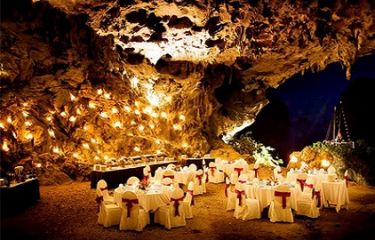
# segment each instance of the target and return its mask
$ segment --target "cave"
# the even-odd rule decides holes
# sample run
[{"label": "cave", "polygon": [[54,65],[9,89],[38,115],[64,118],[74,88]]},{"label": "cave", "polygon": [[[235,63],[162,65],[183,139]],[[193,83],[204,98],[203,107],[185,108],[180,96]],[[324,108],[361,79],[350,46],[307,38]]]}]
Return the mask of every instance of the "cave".
[{"label": "cave", "polygon": [[[375,39],[374,2],[369,0],[354,1],[340,0],[329,1],[229,0],[169,0],[155,1],[133,0],[14,0],[0,2],[0,169],[1,239],[82,239],[130,237],[146,239],[176,237],[182,239],[265,239],[277,237],[303,239],[346,239],[354,236],[365,238],[373,226],[375,170],[374,119],[371,114],[375,74]],[[135,218],[132,211],[138,211],[137,226],[129,220]],[[354,227],[352,218],[362,223]],[[338,190],[340,198],[330,196]],[[289,210],[281,217],[277,212]],[[278,224],[279,220],[291,224]]]}]

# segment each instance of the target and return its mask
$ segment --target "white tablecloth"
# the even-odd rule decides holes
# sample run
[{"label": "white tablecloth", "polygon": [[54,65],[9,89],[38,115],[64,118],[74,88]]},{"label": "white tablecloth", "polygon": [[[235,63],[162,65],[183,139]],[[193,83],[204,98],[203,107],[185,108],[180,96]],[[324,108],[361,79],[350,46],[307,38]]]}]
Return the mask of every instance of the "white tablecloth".
[{"label": "white tablecloth", "polygon": [[322,200],[325,207],[329,207],[333,204],[336,208],[336,211],[339,212],[339,211],[342,207],[347,208],[348,208],[349,201],[349,197],[348,192],[345,181],[343,180],[339,180],[341,181],[329,182],[322,182]]}]

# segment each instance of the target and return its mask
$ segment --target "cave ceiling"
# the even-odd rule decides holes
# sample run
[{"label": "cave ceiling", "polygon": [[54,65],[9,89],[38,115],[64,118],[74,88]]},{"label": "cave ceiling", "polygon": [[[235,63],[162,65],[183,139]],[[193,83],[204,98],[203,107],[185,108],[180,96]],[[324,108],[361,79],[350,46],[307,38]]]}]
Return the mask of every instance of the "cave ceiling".
[{"label": "cave ceiling", "polygon": [[18,159],[34,153],[54,158],[75,159],[83,161],[98,161],[143,153],[161,152],[179,154],[205,153],[221,144],[223,139],[228,140],[234,133],[251,124],[262,107],[266,104],[265,90],[270,87],[276,87],[291,76],[308,70],[319,71],[334,62],[340,62],[350,79],[350,66],[360,56],[374,54],[375,46],[374,4],[370,1],[249,1],[194,1],[170,1],[107,0],[99,1],[78,0],[64,1],[37,1],[17,0],[2,4],[0,70],[1,111],[0,122],[2,152]]}]

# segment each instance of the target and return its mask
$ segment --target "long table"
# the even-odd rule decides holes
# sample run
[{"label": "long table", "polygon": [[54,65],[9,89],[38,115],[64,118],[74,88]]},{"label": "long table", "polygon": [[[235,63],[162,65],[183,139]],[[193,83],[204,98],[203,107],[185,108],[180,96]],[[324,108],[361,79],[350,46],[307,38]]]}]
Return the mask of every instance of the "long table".
[{"label": "long table", "polygon": [[[114,169],[102,171],[93,170],[91,173],[91,188],[96,188],[97,183],[100,179],[104,179],[107,183],[108,184],[108,188],[116,188],[121,183],[126,183],[127,179],[132,176],[135,176],[142,180],[143,176],[143,169],[146,165],[139,165],[141,166],[128,167],[126,168]],[[151,172],[154,173],[158,167],[162,167],[172,163],[172,164],[176,164],[176,161],[171,161],[167,162],[160,162],[147,164],[151,167]]]},{"label": "long table", "polygon": [[7,215],[21,211],[27,207],[33,204],[40,199],[39,182],[37,178],[32,178],[34,179],[29,179],[23,182],[12,185],[8,187],[0,187],[1,205],[1,215]]}]

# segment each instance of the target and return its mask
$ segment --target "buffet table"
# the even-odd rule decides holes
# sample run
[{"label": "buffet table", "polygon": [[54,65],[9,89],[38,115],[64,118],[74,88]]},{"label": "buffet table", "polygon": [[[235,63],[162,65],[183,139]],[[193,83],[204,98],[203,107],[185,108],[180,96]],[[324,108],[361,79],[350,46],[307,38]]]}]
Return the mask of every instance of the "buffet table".
[{"label": "buffet table", "polygon": [[33,179],[28,179],[23,182],[12,184],[8,187],[4,186],[5,187],[0,187],[1,205],[1,215],[7,215],[13,213],[18,212],[31,205],[40,199],[39,182],[37,178],[31,178]]},{"label": "buffet table", "polygon": [[[91,188],[96,188],[96,184],[100,179],[104,179],[107,183],[109,189],[116,188],[121,183],[126,183],[127,179],[132,176],[135,176],[142,180],[143,176],[143,168],[147,165],[143,164],[138,165],[126,167],[124,168],[120,167],[109,169],[103,171],[97,170],[93,170],[91,173]],[[158,167],[163,167],[169,164],[176,164],[176,161],[170,161],[166,162],[165,161],[161,162],[158,162],[146,164],[151,167],[151,172],[154,173]]]}]

